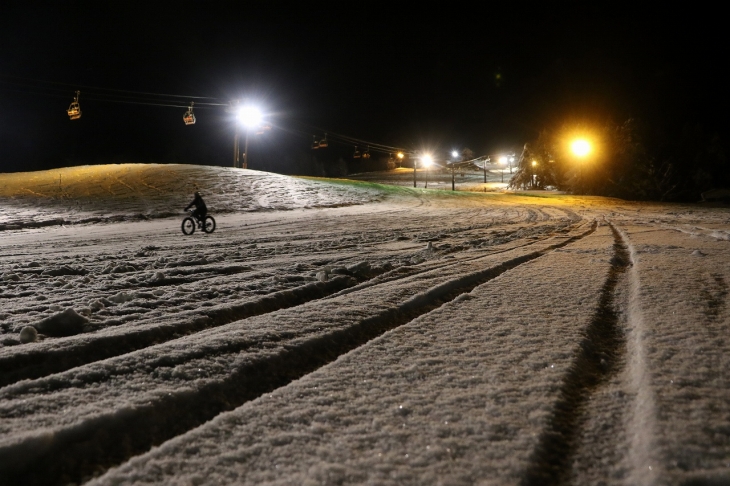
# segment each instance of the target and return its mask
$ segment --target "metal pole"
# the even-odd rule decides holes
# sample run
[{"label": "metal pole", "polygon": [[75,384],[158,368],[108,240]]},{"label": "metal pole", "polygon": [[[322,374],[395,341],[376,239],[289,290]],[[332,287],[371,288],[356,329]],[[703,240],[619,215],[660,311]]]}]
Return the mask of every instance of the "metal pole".
[{"label": "metal pole", "polygon": [[237,129],[234,138],[234,152],[233,167],[236,168],[239,166],[239,132]]},{"label": "metal pole", "polygon": [[413,176],[413,187],[416,188],[417,186],[416,169],[417,161],[414,157],[413,162],[414,166],[413,171],[414,169]]},{"label": "metal pole", "polygon": [[486,170],[487,160],[486,158],[483,162],[484,181],[485,185],[487,182],[487,177]]},{"label": "metal pole", "polygon": [[452,173],[452,191],[455,191],[455,183],[454,164],[452,163],[451,171]]},{"label": "metal pole", "polygon": [[243,158],[243,169],[247,169],[248,146],[248,137],[249,131],[247,127],[246,131],[245,140],[245,144]]}]

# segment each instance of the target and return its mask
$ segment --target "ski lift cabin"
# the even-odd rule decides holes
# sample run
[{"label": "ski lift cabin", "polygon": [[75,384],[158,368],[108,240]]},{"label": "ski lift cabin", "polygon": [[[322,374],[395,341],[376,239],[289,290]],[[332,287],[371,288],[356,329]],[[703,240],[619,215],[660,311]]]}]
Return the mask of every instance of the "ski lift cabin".
[{"label": "ski lift cabin", "polygon": [[327,148],[328,146],[327,135],[326,132],[324,138],[319,141],[319,148]]},{"label": "ski lift cabin", "polygon": [[75,120],[80,118],[82,113],[81,114],[80,106],[78,101],[80,93],[80,91],[76,91],[76,94],[74,100],[70,105],[67,111],[68,117],[69,115],[70,120]]},{"label": "ski lift cabin", "polygon": [[193,112],[193,108],[194,102],[191,102],[190,108],[186,111],[183,117],[183,122],[184,120],[185,125],[190,125],[195,124],[196,120],[195,116]]},{"label": "ski lift cabin", "polygon": [[353,159],[357,159],[361,158],[361,154],[356,145],[355,150],[355,152],[353,154]]},{"label": "ski lift cabin", "polygon": [[316,136],[313,136],[313,140],[312,147],[310,147],[314,150],[319,148],[319,143],[316,138]]},{"label": "ski lift cabin", "polygon": [[369,159],[370,157],[369,148],[368,146],[364,152],[363,151],[362,158],[365,159]]}]

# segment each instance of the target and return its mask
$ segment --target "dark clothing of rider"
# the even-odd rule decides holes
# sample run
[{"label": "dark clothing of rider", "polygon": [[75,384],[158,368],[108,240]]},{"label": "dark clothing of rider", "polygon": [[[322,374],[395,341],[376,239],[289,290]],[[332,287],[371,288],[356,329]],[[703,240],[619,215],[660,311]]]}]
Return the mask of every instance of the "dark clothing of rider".
[{"label": "dark clothing of rider", "polygon": [[207,213],[207,209],[206,205],[201,196],[199,192],[196,192],[194,199],[185,209],[186,211],[194,205],[196,209],[193,211],[193,215],[199,220],[202,221],[205,217]]}]

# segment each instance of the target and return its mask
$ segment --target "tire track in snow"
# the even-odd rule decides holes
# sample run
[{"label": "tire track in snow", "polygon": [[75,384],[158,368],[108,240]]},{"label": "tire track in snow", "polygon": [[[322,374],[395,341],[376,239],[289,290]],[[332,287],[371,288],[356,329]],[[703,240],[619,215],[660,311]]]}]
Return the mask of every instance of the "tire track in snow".
[{"label": "tire track in snow", "polygon": [[[201,312],[184,312],[174,319],[160,324],[160,316],[143,317],[133,323],[134,329],[121,329],[101,335],[94,334],[79,335],[63,347],[52,341],[28,349],[22,348],[12,349],[13,353],[0,357],[0,388],[24,379],[33,379],[68,370],[85,364],[120,355],[238,320],[260,315],[295,306],[314,300],[342,295],[416,274],[453,266],[454,261],[440,264],[431,264],[420,268],[416,266],[403,267],[368,278],[348,281],[340,278],[324,283],[314,283],[282,291],[240,304],[224,304]],[[138,283],[140,289],[201,281],[210,278],[242,272],[251,268],[245,265],[235,265],[206,269],[213,275],[193,279],[178,276],[201,272],[199,265],[193,261],[182,268],[177,266],[173,268],[175,275],[152,281]],[[515,242],[509,241],[506,248],[497,248],[486,253],[492,255],[534,245],[556,235],[552,234],[533,240],[519,239]],[[588,222],[582,222],[571,227],[563,228],[558,232],[579,231]],[[100,290],[126,290],[129,285],[123,282]],[[480,254],[460,259],[461,262],[478,260],[486,255]],[[141,272],[130,272],[134,275]]]},{"label": "tire track in snow", "polygon": [[146,319],[137,325],[143,325],[148,321],[149,327],[139,328],[119,334],[112,334],[101,336],[92,336],[66,348],[48,350],[40,347],[5,357],[0,359],[0,387],[8,385],[24,379],[32,379],[60,372],[89,363],[120,355],[238,320],[273,312],[282,309],[297,306],[309,301],[322,298],[357,284],[357,280],[350,277],[337,277],[326,282],[316,282],[292,289],[276,292],[259,299],[236,305],[224,305],[214,308],[186,313],[175,320],[161,325],[154,325],[159,318]]},{"label": "tire track in snow", "polygon": [[[599,302],[572,364],[563,381],[559,397],[522,480],[522,485],[556,485],[569,483],[576,475],[574,459],[581,454],[580,447],[593,448],[596,441],[608,441],[610,449],[616,450],[622,434],[605,437],[590,437],[595,431],[586,430],[590,400],[601,395],[608,382],[617,375],[626,364],[627,344],[624,332],[620,325],[620,303],[616,301],[617,289],[628,286],[626,273],[632,262],[627,241],[614,226],[609,223],[614,236],[614,255],[611,262],[611,269],[602,290]],[[623,423],[626,418],[626,410],[623,410],[606,420],[604,416],[600,434],[614,429],[623,431]],[[587,466],[591,471],[578,471],[577,476],[597,476],[604,479],[609,471],[595,471],[612,466],[600,460]]]},{"label": "tire track in snow", "polygon": [[[391,281],[418,273],[446,268],[454,265],[454,263],[450,262],[444,264],[432,265],[417,272],[409,271],[414,267],[408,267],[395,270],[338,292],[329,297],[336,297],[361,290],[365,288]],[[459,260],[460,263],[479,260],[486,255],[494,255],[532,246],[557,236],[551,233],[551,235],[536,238],[538,239],[512,245],[510,240],[510,245],[505,248],[500,248],[488,251],[484,254],[464,257]],[[560,231],[567,233],[571,230],[576,231],[590,222],[579,222],[578,224]],[[515,233],[520,230],[516,230],[511,233]],[[566,238],[571,238],[567,235]]]},{"label": "tire track in snow", "polygon": [[[459,277],[446,280],[410,297],[398,305],[368,316],[356,311],[358,317],[349,325],[316,334],[289,337],[284,333],[277,333],[276,341],[262,342],[258,346],[263,351],[246,359],[240,360],[219,379],[211,380],[195,388],[187,387],[173,393],[160,394],[153,400],[116,409],[49,431],[26,435],[20,440],[0,448],[0,482],[53,485],[84,481],[152,447],[202,424],[225,411],[230,410],[312,372],[379,336],[443,305],[506,272],[592,234],[598,225],[594,222],[587,230],[546,246]],[[43,463],[43,469],[34,466]]]},{"label": "tire track in snow", "polygon": [[[640,295],[641,286],[638,267],[633,263],[628,276],[628,305],[627,316],[630,326],[630,334],[627,347],[628,355],[628,390],[633,396],[627,422],[627,431],[631,433],[628,445],[629,450],[627,463],[628,473],[627,484],[641,484],[649,486],[655,484],[659,471],[649,466],[660,462],[654,460],[655,451],[654,436],[656,410],[649,375],[646,354],[646,329]],[[619,229],[619,234],[627,245],[632,263],[638,262],[636,249],[631,243],[626,233]]]}]

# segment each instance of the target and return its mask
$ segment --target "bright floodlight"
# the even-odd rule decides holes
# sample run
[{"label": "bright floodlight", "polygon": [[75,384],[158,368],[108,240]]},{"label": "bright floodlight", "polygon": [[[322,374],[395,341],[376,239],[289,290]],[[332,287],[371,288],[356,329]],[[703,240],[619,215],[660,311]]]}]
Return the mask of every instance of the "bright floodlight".
[{"label": "bright floodlight", "polygon": [[248,127],[254,127],[260,124],[262,120],[262,115],[259,109],[255,107],[249,106],[245,106],[240,109],[237,114],[238,120],[243,124]]},{"label": "bright floodlight", "polygon": [[458,151],[455,150],[451,152],[452,157],[457,158],[459,154]]},{"label": "bright floodlight", "polygon": [[533,166],[537,166],[537,161],[535,160],[532,161],[532,166],[535,167]]},{"label": "bright floodlight", "polygon": [[574,154],[579,157],[583,157],[589,154],[591,150],[591,145],[587,140],[583,139],[578,139],[573,141],[571,145],[571,149]]},{"label": "bright floodlight", "polygon": [[425,167],[429,167],[433,162],[432,157],[429,155],[425,155],[421,158],[422,164]]},{"label": "bright floodlight", "polygon": [[399,159],[403,159],[404,157],[404,156],[403,152],[399,152],[398,151],[397,156]]},{"label": "bright floodlight", "polygon": [[507,157],[505,156],[500,156],[498,160],[500,164],[506,164],[507,162]]}]

